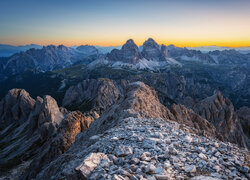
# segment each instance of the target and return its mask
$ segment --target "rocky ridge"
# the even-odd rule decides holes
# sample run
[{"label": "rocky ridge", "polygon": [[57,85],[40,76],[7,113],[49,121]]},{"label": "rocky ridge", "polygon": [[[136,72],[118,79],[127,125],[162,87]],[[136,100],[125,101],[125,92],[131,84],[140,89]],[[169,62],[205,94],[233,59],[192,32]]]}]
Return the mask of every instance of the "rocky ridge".
[{"label": "rocky ridge", "polygon": [[[108,80],[98,79],[100,80],[88,80],[78,84],[77,86],[72,86],[67,92],[64,99],[69,99],[68,104],[75,104],[80,108],[82,104],[87,104],[89,108],[88,110],[96,111],[100,114],[106,110],[117,112],[109,116],[105,115],[99,119],[106,121],[107,119],[116,119],[124,116],[122,111],[119,109],[129,109],[126,118],[130,113],[133,118],[137,113],[136,117],[142,117],[151,118],[160,117],[164,119],[169,119],[194,128],[197,130],[193,133],[207,137],[211,137],[219,139],[223,141],[227,141],[238,144],[241,147],[247,147],[249,150],[249,140],[242,129],[242,125],[239,121],[232,104],[229,99],[223,97],[221,93],[216,94],[197,103],[194,102],[191,106],[194,110],[187,108],[183,105],[177,105],[173,104],[170,109],[170,110],[162,105],[159,100],[156,91],[148,86],[141,82],[135,82],[131,83],[122,80],[123,84]],[[154,104],[155,110],[152,110],[152,107],[148,108],[147,104]],[[105,90],[102,90],[103,93],[99,93],[100,87],[105,87]],[[93,82],[101,85],[95,86],[91,85]],[[102,107],[103,111],[100,111],[97,107]],[[149,101],[145,100],[144,96],[148,97]],[[108,127],[111,126],[108,120]],[[100,96],[105,98],[99,98]],[[78,101],[74,101],[75,98]],[[95,130],[99,128],[95,128]],[[82,88],[87,87],[89,88]]]},{"label": "rocky ridge", "polygon": [[[3,148],[0,149],[1,159],[1,168],[13,162],[12,167],[15,163],[12,158],[14,154],[29,163],[16,174],[10,173],[9,177],[15,179],[18,175],[22,179],[87,179],[144,179],[162,179],[191,178],[197,176],[209,176],[215,178],[227,179],[227,177],[244,179],[249,178],[249,152],[245,149],[240,149],[234,144],[218,141],[221,137],[225,137],[224,131],[218,131],[213,123],[203,118],[190,109],[182,105],[173,105],[171,111],[160,103],[156,91],[151,87],[141,82],[127,82],[117,85],[115,81],[104,79],[86,81],[72,88],[69,94],[80,93],[78,96],[87,103],[85,96],[89,96],[90,92],[94,92],[90,99],[101,104],[107,104],[99,116],[92,116],[93,112],[83,114],[78,111],[69,112],[64,108],[59,108],[55,100],[49,96],[38,97],[26,121],[18,127],[8,127],[1,131]],[[119,88],[120,97],[110,103],[110,90],[114,87]],[[93,98],[102,86],[105,98]],[[95,110],[99,105],[94,103],[90,111]],[[25,157],[24,152],[28,153],[30,157]],[[99,86],[90,85],[99,82]],[[12,147],[17,147],[18,151],[14,151]],[[225,101],[220,96],[220,102]],[[13,144],[8,144],[10,138]],[[13,154],[9,157],[10,149]],[[88,88],[83,88],[85,83]]]},{"label": "rocky ridge", "polygon": [[[160,104],[155,91],[153,89],[141,82],[135,82],[127,85],[125,89],[124,99],[121,99],[104,112],[99,119],[91,123],[89,128],[78,135],[75,142],[68,151],[60,156],[52,162],[36,176],[36,179],[45,179],[53,176],[56,179],[70,178],[75,179],[124,179],[129,178],[136,179],[163,178],[168,179],[185,178],[203,175],[218,178],[227,179],[227,177],[233,177],[248,178],[249,167],[247,167],[249,155],[248,151],[243,149],[239,149],[234,145],[216,140],[207,133],[208,137],[198,136],[196,126],[190,127],[172,121],[176,121],[175,116],[167,108]],[[193,111],[182,108],[180,113],[195,114]],[[205,121],[204,125],[211,125],[207,129],[215,130],[209,122]],[[205,120],[197,116],[198,120],[194,119],[197,122]]]},{"label": "rocky ridge", "polygon": [[79,137],[68,152],[53,162],[44,170],[38,174],[37,179],[45,179],[53,176],[53,179],[71,178],[74,179],[164,179],[181,179],[195,177],[197,176],[201,178],[208,177],[212,179],[219,179],[236,178],[245,179],[249,178],[249,169],[247,159],[249,159],[249,153],[234,146],[234,145],[217,141],[213,139],[209,139],[189,133],[189,128],[184,126],[181,129],[179,124],[174,122],[157,119],[134,118],[130,117],[122,120],[123,123],[100,134],[89,137],[88,144],[79,144],[83,137]]},{"label": "rocky ridge", "polygon": [[199,50],[188,49],[184,47],[184,48],[173,46],[175,45],[169,45],[168,48],[170,55],[174,58],[183,61],[194,61],[209,64],[216,64],[233,65],[238,64],[245,65],[249,65],[249,56],[245,54],[239,52],[234,49],[226,50],[220,50],[222,51],[217,50],[206,52],[202,52]]}]

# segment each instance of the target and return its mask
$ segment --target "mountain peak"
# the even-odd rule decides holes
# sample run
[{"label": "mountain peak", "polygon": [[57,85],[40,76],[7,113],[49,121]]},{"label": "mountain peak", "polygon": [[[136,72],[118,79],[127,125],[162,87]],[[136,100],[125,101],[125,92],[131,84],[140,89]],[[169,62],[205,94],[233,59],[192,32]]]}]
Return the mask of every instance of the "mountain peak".
[{"label": "mountain peak", "polygon": [[158,61],[166,61],[166,58],[170,57],[166,46],[164,45],[161,46],[156,43],[152,38],[148,38],[148,40],[143,43],[143,48],[142,53],[143,57],[149,60]]},{"label": "mountain peak", "polygon": [[107,58],[111,61],[119,61],[125,63],[135,64],[139,61],[138,60],[142,58],[141,54],[138,47],[131,38],[122,46],[121,50],[115,49],[114,49],[109,53],[107,54]]},{"label": "mountain peak", "polygon": [[126,44],[135,44],[133,39],[128,39],[126,42]]},{"label": "mountain peak", "polygon": [[157,44],[153,38],[149,38],[143,43],[149,42]]},{"label": "mountain peak", "polygon": [[143,43],[143,47],[146,47],[144,46],[149,47],[158,48],[159,50],[159,46],[152,38],[148,38],[148,40],[147,40]]},{"label": "mountain peak", "polygon": [[133,39],[130,39],[126,41],[126,42],[122,47],[122,49],[135,49],[137,51],[138,50],[139,52],[138,47],[134,42]]}]

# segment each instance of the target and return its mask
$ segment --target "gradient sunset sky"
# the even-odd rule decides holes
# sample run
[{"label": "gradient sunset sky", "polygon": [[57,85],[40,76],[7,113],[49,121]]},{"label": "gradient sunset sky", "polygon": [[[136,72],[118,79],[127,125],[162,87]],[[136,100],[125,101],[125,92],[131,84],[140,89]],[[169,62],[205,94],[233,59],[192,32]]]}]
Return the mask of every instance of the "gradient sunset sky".
[{"label": "gradient sunset sky", "polygon": [[174,44],[178,46],[201,46],[212,45],[238,47],[241,46],[250,46],[250,0],[0,0],[0,44],[10,44],[14,45],[35,44],[45,45],[52,44],[63,44],[68,46],[85,44],[107,46],[114,46],[123,44],[127,39],[132,38],[139,46],[149,37],[154,38],[158,43],[169,44]]}]

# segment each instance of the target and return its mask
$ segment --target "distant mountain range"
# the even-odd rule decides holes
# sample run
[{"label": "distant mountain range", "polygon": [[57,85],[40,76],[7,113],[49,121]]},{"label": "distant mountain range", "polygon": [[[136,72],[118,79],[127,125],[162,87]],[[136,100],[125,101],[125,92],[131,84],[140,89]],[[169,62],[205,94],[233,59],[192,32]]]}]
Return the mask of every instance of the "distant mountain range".
[{"label": "distant mountain range", "polygon": [[0,57],[8,57],[14,54],[22,51],[26,51],[32,48],[39,49],[43,48],[42,47],[42,46],[34,44],[27,45],[17,46],[8,45],[4,44],[0,44]]},{"label": "distant mountain range", "polygon": [[[180,92],[180,98],[185,94],[189,94],[192,98],[196,99],[200,97],[204,98],[212,95],[215,90],[220,90],[233,101],[234,105],[238,107],[250,104],[249,97],[250,97],[249,90],[250,54],[243,54],[233,49],[221,51],[217,50],[206,53],[199,50],[192,50],[171,45],[167,46],[158,44],[150,38],[142,44],[139,48],[131,38],[120,49],[114,49],[108,53],[102,53],[96,46],[84,45],[76,47],[56,46],[52,45],[43,47],[39,49],[32,48],[24,52],[17,53],[9,57],[0,58],[0,82],[2,85],[2,95],[11,87],[16,87],[16,81],[21,79],[21,83],[28,82],[34,77],[34,81],[38,81],[38,87],[41,80],[45,83],[45,89],[49,88],[47,82],[56,80],[50,78],[49,73],[59,72],[60,75],[58,84],[61,84],[56,89],[62,89],[70,84],[82,79],[101,77],[113,78],[117,79],[126,77],[129,74],[135,74],[147,72],[149,76],[142,78],[146,83],[154,81],[151,76],[156,73],[163,73],[170,72],[174,73],[168,81],[181,85],[167,90],[171,93],[170,98],[178,102],[178,95],[175,93]],[[165,84],[165,77],[160,77],[162,84]],[[37,74],[38,76],[27,74],[27,71]],[[181,98],[179,102],[183,103],[185,99]],[[183,83],[182,74],[186,78]],[[172,90],[177,88],[181,89],[177,91]],[[40,92],[39,87],[35,92]],[[50,95],[55,91],[49,91]],[[174,77],[179,77],[176,79],[170,79]]]},{"label": "distant mountain range", "polygon": [[[122,47],[97,47],[88,45],[84,45],[76,47],[67,47],[62,45],[56,46],[52,45],[48,46],[31,45],[18,47],[21,51],[9,57],[4,57],[0,58],[0,74],[1,80],[3,80],[10,76],[29,70],[33,70],[43,72],[67,67],[78,64],[83,64],[88,65],[89,68],[96,68],[102,66],[109,66],[115,68],[125,67],[135,69],[156,71],[169,68],[169,66],[182,66],[183,63],[190,62],[198,62],[208,64],[214,64],[237,65],[250,66],[250,54],[243,54],[234,49],[209,51],[210,52],[203,52],[199,50],[177,47],[173,45],[166,46],[157,44],[151,37],[140,47],[137,46],[132,39],[128,40]],[[2,49],[7,49],[8,45],[2,45]],[[22,50],[30,47],[31,48],[25,51]]]},{"label": "distant mountain range", "polygon": [[218,50],[220,51],[225,50],[229,50],[234,49],[240,52],[241,53],[246,54],[250,53],[250,46],[246,47],[237,47],[233,48],[229,47],[218,46],[214,45],[215,46],[208,46],[192,47],[187,47],[188,49],[199,50],[203,52],[206,52]]},{"label": "distant mountain range", "polygon": [[[0,44],[0,57],[8,57],[14,54],[19,52],[28,50],[32,48],[39,49],[40,49],[44,46],[35,44],[26,45],[16,46],[5,44]],[[215,46],[209,46],[191,47],[187,47],[187,49],[191,50],[195,50],[200,51],[206,53],[210,51],[211,51],[220,50],[218,51],[229,50],[234,49],[241,53],[246,54],[250,53],[250,46],[248,47],[238,47],[234,48],[228,47],[219,46],[213,45]],[[110,52],[114,49],[119,49],[123,46],[121,45],[119,46],[95,46],[101,53],[105,54]],[[75,49],[80,46],[72,46],[68,47],[71,48]],[[139,50],[142,51],[143,46],[138,46]]]}]

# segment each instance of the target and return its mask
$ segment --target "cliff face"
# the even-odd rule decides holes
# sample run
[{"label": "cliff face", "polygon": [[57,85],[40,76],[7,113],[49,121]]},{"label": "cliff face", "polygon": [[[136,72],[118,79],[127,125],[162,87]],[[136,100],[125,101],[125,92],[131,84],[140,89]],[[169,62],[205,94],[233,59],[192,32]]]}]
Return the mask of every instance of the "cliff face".
[{"label": "cliff face", "polygon": [[112,80],[108,79],[89,79],[87,80],[82,81],[84,82],[79,83],[75,86],[70,87],[66,92],[63,101],[63,106],[70,108],[70,109],[86,111],[94,110],[98,112],[99,113],[106,109],[117,101],[122,95],[122,88],[118,86],[116,82]]},{"label": "cliff face", "polygon": [[170,56],[167,47],[163,45],[161,46],[156,43],[152,38],[149,38],[148,40],[143,43],[143,45],[142,56],[146,59],[154,61],[166,61]]},{"label": "cliff face", "polygon": [[226,98],[220,93],[220,92],[216,94],[201,101],[194,106],[194,109],[197,114],[199,114],[213,124],[219,133],[223,135],[225,141],[227,141],[238,144],[243,147],[246,147],[248,143],[245,142],[243,134],[244,134],[239,120],[234,110],[234,108],[230,100]]},{"label": "cliff face", "polygon": [[247,143],[248,147],[250,147],[250,139],[249,141],[250,137],[250,108],[246,107],[241,107],[240,109],[236,111],[238,117],[240,121],[241,126],[243,130],[245,136],[245,140]]},{"label": "cliff face", "polygon": [[[29,96],[29,95],[25,90],[19,89],[14,89],[9,91],[5,98],[1,102],[1,111],[0,118],[3,123],[1,124],[3,129],[0,133],[0,145],[1,143],[0,152],[0,171],[5,173],[7,168],[8,169],[15,167],[23,162],[32,162],[29,170],[31,175],[32,176],[42,169],[42,167],[66,151],[75,140],[76,135],[88,128],[90,124],[94,119],[92,116],[84,115],[78,111],[69,112],[63,108],[59,108],[56,101],[52,97],[47,95],[42,98],[39,97],[35,100]],[[22,169],[28,168],[26,163],[26,167]]]},{"label": "cliff face", "polygon": [[43,139],[45,140],[42,145],[39,149],[38,154],[31,162],[27,169],[29,169],[27,171],[23,173],[22,178],[30,179],[36,177],[36,174],[44,169],[48,164],[61,155],[66,152],[75,141],[76,136],[81,132],[87,129],[90,125],[94,118],[90,116],[84,116],[81,112],[77,111],[74,111],[67,114],[58,127],[58,128],[54,133],[49,136],[47,136]]},{"label": "cliff face", "polygon": [[211,123],[207,120],[203,118],[199,115],[197,114],[191,109],[186,108],[184,105],[177,105],[173,104],[171,108],[171,111],[175,117],[175,120],[180,124],[184,124],[187,126],[192,127],[194,132],[199,135],[202,135],[206,137],[211,137],[223,140],[223,139],[222,135],[218,132],[217,133],[216,129],[212,123]]}]

